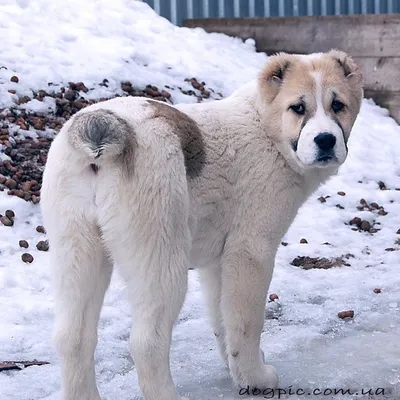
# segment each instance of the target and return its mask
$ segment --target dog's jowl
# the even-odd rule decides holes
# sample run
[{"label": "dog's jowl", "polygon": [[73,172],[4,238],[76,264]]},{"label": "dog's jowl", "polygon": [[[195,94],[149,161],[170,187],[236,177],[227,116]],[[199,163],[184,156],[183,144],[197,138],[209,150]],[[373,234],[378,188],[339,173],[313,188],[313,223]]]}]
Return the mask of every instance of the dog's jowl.
[{"label": "dog's jowl", "polygon": [[172,328],[185,298],[189,265],[198,267],[209,310],[211,324],[221,355],[229,367],[234,383],[242,387],[271,388],[279,384],[274,367],[265,364],[260,346],[266,296],[272,275],[277,247],[302,204],[318,185],[334,174],[347,157],[347,141],[359,110],[362,97],[362,75],[353,60],[341,51],[304,56],[283,54],[271,57],[258,79],[246,85],[224,100],[202,104],[172,106],[143,98],[125,97],[103,102],[84,109],[67,122],[52,144],[44,176],[42,195],[42,209],[51,245],[56,301],[55,337],[61,362],[63,400],[100,400],[95,380],[94,353],[97,341],[97,326],[104,296],[114,267],[118,268],[126,282],[134,320],[130,338],[130,345],[145,400],[159,400],[161,387],[163,400],[179,400],[170,372],[169,355]]}]

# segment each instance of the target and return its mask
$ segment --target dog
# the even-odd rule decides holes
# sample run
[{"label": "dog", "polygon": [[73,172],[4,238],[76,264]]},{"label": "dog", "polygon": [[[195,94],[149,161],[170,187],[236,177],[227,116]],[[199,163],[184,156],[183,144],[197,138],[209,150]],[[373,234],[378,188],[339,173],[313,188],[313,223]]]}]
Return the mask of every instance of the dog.
[{"label": "dog", "polygon": [[172,329],[186,295],[189,266],[197,266],[219,351],[236,385],[261,389],[278,387],[278,378],[275,369],[265,363],[260,344],[267,293],[272,276],[277,248],[301,205],[319,185],[337,172],[347,155],[347,143],[363,98],[362,73],[349,55],[336,50],[325,53],[302,55],[279,54],[268,58],[267,64],[257,78],[221,101],[173,106],[147,98],[120,97],[90,106],[74,115],[64,126],[52,144],[44,173],[41,200],[43,216],[49,239],[55,291],[56,317],[54,336],[61,363],[63,400],[100,400],[95,379],[94,353],[97,341],[97,326],[104,296],[115,264],[126,283],[134,320],[129,344],[138,374],[140,387],[145,400],[158,400],[161,387],[164,400],[180,400],[171,376],[169,358]]}]

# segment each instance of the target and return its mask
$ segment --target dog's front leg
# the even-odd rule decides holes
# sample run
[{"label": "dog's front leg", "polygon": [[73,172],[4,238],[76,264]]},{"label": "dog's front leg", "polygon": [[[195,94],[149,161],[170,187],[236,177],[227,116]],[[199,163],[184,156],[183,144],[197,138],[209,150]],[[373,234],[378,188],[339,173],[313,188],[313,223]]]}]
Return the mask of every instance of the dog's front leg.
[{"label": "dog's front leg", "polygon": [[274,367],[264,364],[263,356],[260,347],[260,338],[264,321],[264,313],[266,297],[273,270],[274,252],[260,256],[249,250],[249,246],[235,244],[226,248],[222,263],[222,310],[224,323],[226,330],[227,348],[230,372],[236,384],[243,387],[257,388],[261,390],[268,388],[275,388],[278,384],[278,379]]}]

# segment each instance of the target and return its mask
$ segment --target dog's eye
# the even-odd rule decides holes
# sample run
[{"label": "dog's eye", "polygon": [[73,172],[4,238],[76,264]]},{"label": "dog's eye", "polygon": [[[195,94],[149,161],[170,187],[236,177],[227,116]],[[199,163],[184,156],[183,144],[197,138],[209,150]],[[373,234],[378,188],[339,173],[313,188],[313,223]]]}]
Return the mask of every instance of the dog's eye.
[{"label": "dog's eye", "polygon": [[305,113],[305,108],[304,104],[300,103],[302,104],[291,105],[289,108],[297,114],[300,115],[304,115]]},{"label": "dog's eye", "polygon": [[345,108],[345,106],[341,101],[337,100],[333,100],[332,105],[332,110],[336,113],[340,112],[341,111]]}]

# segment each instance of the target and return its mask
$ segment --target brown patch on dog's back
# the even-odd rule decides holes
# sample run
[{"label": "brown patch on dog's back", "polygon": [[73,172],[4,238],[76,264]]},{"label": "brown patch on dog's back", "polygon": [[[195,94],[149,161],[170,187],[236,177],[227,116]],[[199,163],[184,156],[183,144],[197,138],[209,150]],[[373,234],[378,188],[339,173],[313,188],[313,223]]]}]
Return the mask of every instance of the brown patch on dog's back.
[{"label": "brown patch on dog's back", "polygon": [[200,129],[195,121],[186,114],[173,107],[163,103],[149,100],[146,104],[154,110],[152,118],[162,118],[169,124],[175,134],[179,137],[184,157],[186,170],[187,175],[191,178],[199,177],[206,160],[205,148]]}]

